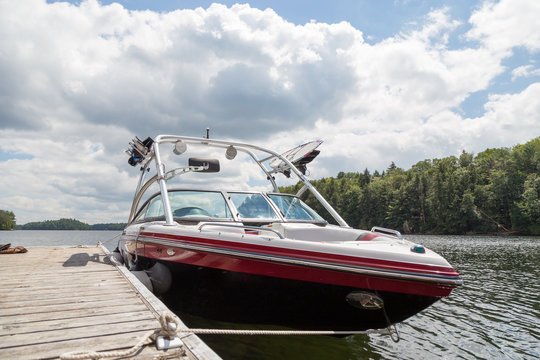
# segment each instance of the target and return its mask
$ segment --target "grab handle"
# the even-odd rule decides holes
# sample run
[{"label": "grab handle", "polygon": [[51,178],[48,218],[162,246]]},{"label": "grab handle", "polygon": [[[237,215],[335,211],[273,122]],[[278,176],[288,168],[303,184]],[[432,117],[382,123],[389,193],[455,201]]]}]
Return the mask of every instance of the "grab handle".
[{"label": "grab handle", "polygon": [[252,230],[263,231],[269,231],[275,233],[280,239],[284,239],[284,236],[278,231],[270,228],[264,227],[250,226],[246,225],[232,224],[226,224],[218,223],[207,222],[200,224],[200,225],[198,229],[200,232],[202,228],[208,225],[218,226],[223,227],[240,228]]},{"label": "grab handle", "polygon": [[371,232],[375,232],[380,233],[387,235],[392,235],[396,237],[401,240],[403,239],[403,237],[401,233],[399,231],[391,229],[380,227],[374,226],[376,227],[372,227]]}]

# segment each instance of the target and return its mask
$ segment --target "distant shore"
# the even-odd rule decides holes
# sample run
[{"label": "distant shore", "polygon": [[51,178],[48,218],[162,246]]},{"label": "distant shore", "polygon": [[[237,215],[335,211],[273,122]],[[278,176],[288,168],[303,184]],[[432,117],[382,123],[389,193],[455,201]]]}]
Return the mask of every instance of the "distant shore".
[{"label": "distant shore", "polygon": [[103,223],[90,225],[75,219],[68,219],[65,218],[57,220],[49,220],[38,222],[32,222],[22,225],[16,225],[14,230],[123,230],[127,224],[125,223]]}]

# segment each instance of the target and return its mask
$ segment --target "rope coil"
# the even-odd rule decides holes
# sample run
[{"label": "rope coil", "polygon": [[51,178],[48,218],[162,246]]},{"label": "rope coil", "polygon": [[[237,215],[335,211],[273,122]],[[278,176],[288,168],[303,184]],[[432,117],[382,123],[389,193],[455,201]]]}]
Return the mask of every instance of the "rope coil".
[{"label": "rope coil", "polygon": [[[173,314],[169,312],[163,312],[160,317],[160,322],[161,328],[156,330],[152,330],[146,333],[135,345],[128,349],[124,350],[106,351],[102,352],[88,351],[75,351],[66,353],[61,355],[59,359],[66,360],[78,360],[95,359],[118,358],[130,356],[134,354],[149,342],[149,340],[154,341],[159,336],[165,336],[172,337],[176,335],[176,330],[179,326],[179,323]],[[172,326],[169,324],[175,324]]]},{"label": "rope coil", "polygon": [[102,352],[88,351],[75,351],[66,353],[61,355],[59,359],[66,360],[77,360],[94,359],[117,358],[126,357],[131,355],[135,353],[141,349],[145,345],[148,340],[153,338],[154,334],[162,329],[150,331],[141,338],[137,344],[130,348],[125,350],[119,350]]}]

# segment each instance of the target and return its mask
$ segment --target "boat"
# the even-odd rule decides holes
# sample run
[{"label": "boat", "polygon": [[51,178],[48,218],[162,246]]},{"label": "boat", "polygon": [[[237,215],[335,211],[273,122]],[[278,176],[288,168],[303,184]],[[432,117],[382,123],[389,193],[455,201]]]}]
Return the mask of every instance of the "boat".
[{"label": "boat", "polygon": [[[118,242],[118,256],[135,274],[142,274],[143,282],[179,313],[231,322],[285,326],[293,329],[351,331],[386,328],[416,314],[442,298],[449,296],[453,289],[462,284],[462,278],[443,257],[423,246],[406,240],[399,231],[376,226],[369,230],[353,229],[346,222],[307,179],[307,167],[320,153],[321,140],[309,142],[283,153],[242,142],[211,139],[207,128],[207,135],[200,137],[161,135],[143,140],[135,138],[130,144],[128,164],[140,168],[140,175],[130,212],[128,223]],[[309,193],[312,200],[318,201],[324,210],[324,218],[303,201]],[[289,194],[280,192],[279,182],[299,184],[297,193]]]}]

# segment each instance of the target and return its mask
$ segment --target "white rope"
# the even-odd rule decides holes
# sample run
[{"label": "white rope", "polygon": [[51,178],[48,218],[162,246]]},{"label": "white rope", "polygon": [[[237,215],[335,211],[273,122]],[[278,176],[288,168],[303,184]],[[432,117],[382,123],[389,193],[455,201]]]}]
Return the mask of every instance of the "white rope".
[{"label": "white rope", "polygon": [[79,360],[94,359],[117,358],[126,357],[132,355],[138,351],[144,346],[146,345],[149,340],[155,341],[157,336],[174,336],[176,332],[170,327],[168,323],[179,324],[171,313],[165,313],[160,316],[160,322],[161,328],[156,330],[152,330],[146,333],[135,345],[128,349],[124,350],[119,350],[99,352],[91,351],[75,351],[66,353],[61,355],[59,359],[66,360]]},{"label": "white rope", "polygon": [[171,337],[177,334],[187,333],[200,334],[241,335],[344,335],[367,334],[380,334],[391,335],[391,331],[388,329],[372,329],[361,331],[334,331],[330,330],[326,331],[314,331],[292,330],[248,330],[226,329],[208,329],[192,328],[180,329],[180,324],[175,316],[169,312],[163,312],[160,317],[160,322],[163,329],[167,329]]},{"label": "white rope", "polygon": [[381,334],[390,335],[390,333],[387,329],[377,330],[372,329],[363,331],[310,331],[288,330],[247,330],[225,329],[199,329],[196,328],[192,329],[182,329],[177,331],[177,333],[209,334],[234,335],[345,335],[368,334]]},{"label": "white rope", "polygon": [[127,350],[99,352],[91,351],[77,351],[66,353],[59,357],[63,360],[77,360],[94,359],[117,358],[130,356],[140,350],[150,340],[154,341],[157,336],[164,336],[173,337],[177,335],[189,333],[198,334],[242,335],[344,335],[367,334],[378,334],[393,335],[389,328],[383,329],[372,329],[361,331],[312,331],[290,330],[247,330],[225,329],[202,329],[198,328],[192,329],[180,329],[180,323],[175,315],[165,310],[161,315],[159,319],[161,327],[160,329],[150,331],[141,338],[137,344]]},{"label": "white rope", "polygon": [[106,244],[114,240],[122,235],[121,231],[120,233],[109,239],[102,241],[104,242],[98,241],[97,246],[98,247],[103,244]]},{"label": "white rope", "polygon": [[135,353],[141,349],[145,345],[148,340],[153,338],[156,333],[162,329],[150,331],[141,338],[137,344],[130,348],[125,350],[119,350],[103,352],[87,351],[75,351],[66,353],[61,355],[59,359],[66,360],[77,360],[94,359],[115,358],[126,357],[131,355]]}]

